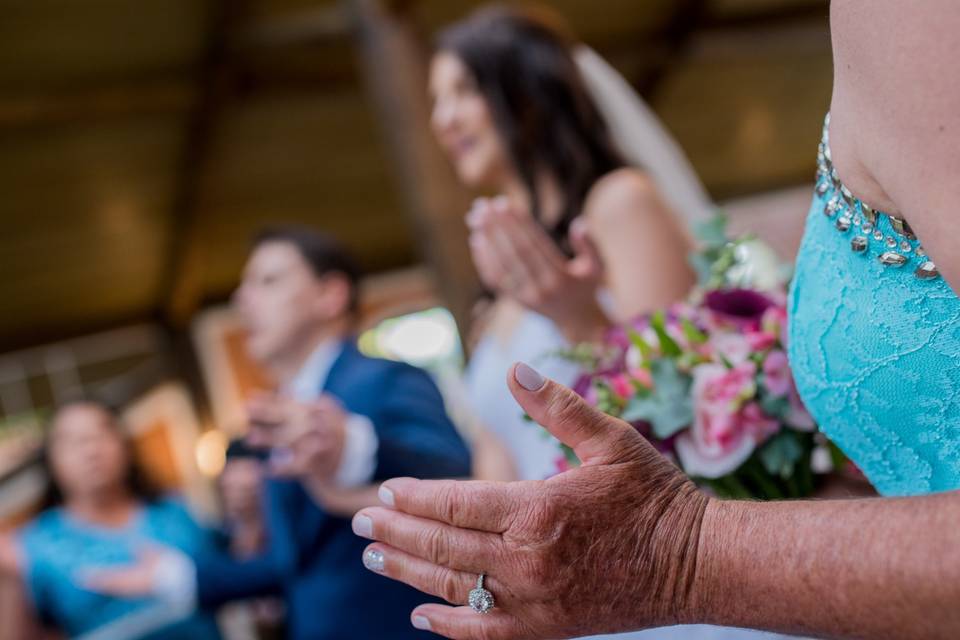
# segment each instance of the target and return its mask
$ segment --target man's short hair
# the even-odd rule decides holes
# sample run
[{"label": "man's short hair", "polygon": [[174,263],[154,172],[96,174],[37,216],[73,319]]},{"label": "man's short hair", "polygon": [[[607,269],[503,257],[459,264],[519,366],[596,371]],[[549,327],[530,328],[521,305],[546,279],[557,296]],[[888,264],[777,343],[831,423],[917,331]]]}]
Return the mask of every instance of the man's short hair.
[{"label": "man's short hair", "polygon": [[333,236],[305,226],[287,225],[264,229],[255,236],[252,245],[253,249],[270,242],[280,242],[287,243],[295,247],[317,277],[321,277],[333,273],[339,274],[347,279],[350,289],[348,311],[354,314],[359,308],[359,282],[361,275],[361,270],[354,256]]}]

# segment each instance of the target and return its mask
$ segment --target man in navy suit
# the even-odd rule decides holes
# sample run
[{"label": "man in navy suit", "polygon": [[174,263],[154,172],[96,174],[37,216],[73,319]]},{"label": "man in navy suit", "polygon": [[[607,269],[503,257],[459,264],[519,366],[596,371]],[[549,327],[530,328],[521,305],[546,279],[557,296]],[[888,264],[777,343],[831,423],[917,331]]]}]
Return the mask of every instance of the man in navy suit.
[{"label": "man in navy suit", "polygon": [[[338,515],[323,506],[327,497],[401,475],[425,478],[462,477],[470,475],[470,454],[446,414],[440,392],[426,373],[406,364],[362,356],[350,336],[358,300],[358,272],[348,254],[330,237],[302,228],[285,228],[264,232],[256,240],[234,301],[249,334],[247,348],[252,357],[271,371],[279,383],[280,393],[255,399],[250,408],[253,441],[271,449],[270,464],[275,477],[265,485],[267,548],[262,556],[241,562],[213,552],[193,558],[189,570],[171,572],[170,567],[189,563],[169,561],[166,571],[153,567],[147,570],[153,593],[192,591],[198,605],[213,608],[228,601],[275,593],[287,599],[289,636],[295,640],[406,639],[432,637],[410,626],[409,611],[426,599],[421,593],[365,569],[358,560],[367,544],[352,532],[349,512]],[[132,593],[136,575],[119,573],[100,579],[101,590]],[[182,575],[196,578],[187,585]],[[376,556],[363,561],[376,564]]]}]

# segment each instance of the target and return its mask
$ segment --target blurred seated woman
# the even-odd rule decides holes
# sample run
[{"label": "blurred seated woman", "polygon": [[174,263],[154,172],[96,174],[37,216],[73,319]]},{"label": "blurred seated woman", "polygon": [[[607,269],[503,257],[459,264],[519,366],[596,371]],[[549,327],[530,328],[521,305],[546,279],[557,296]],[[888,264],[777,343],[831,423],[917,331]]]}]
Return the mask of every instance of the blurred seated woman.
[{"label": "blurred seated woman", "polygon": [[[43,462],[51,482],[44,510],[16,534],[0,538],[0,573],[21,579],[32,609],[10,613],[21,616],[34,616],[70,637],[163,640],[188,637],[203,640],[220,638],[217,626],[212,616],[196,614],[182,603],[189,594],[164,593],[163,584],[157,584],[158,598],[129,600],[100,595],[84,587],[87,577],[108,566],[128,564],[138,557],[151,558],[153,544],[176,547],[188,555],[213,542],[178,501],[158,497],[148,484],[134,459],[117,416],[101,403],[80,400],[66,405],[55,412],[43,450]],[[4,625],[9,623],[5,612]]]}]

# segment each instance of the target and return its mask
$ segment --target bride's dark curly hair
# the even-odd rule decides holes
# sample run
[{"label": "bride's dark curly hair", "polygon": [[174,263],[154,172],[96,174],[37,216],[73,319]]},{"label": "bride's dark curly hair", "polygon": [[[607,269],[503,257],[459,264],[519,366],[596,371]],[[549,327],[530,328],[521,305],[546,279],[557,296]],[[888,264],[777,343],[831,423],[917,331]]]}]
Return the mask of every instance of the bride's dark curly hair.
[{"label": "bride's dark curly hair", "polygon": [[[532,212],[562,248],[568,249],[566,239],[570,224],[580,214],[587,192],[600,177],[626,164],[612,142],[606,124],[587,91],[572,55],[576,42],[567,32],[560,18],[543,9],[488,6],[443,30],[436,37],[436,51],[454,54],[471,71],[478,90],[486,99],[498,131],[505,143],[512,163],[531,195]],[[551,225],[544,224],[536,178],[545,170],[554,178],[564,195],[564,206],[558,221]]]}]

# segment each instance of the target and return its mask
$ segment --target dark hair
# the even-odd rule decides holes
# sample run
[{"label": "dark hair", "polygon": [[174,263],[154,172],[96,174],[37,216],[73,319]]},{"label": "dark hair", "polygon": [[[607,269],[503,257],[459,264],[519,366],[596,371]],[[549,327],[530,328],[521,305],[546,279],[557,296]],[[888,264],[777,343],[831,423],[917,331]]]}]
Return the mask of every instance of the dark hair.
[{"label": "dark hair", "polygon": [[295,247],[317,277],[321,277],[333,273],[339,274],[346,278],[350,287],[350,296],[347,309],[351,313],[355,313],[359,306],[359,281],[362,273],[358,263],[346,247],[333,236],[305,226],[293,225],[266,228],[255,236],[252,245],[254,249],[266,243],[273,242],[287,243]]},{"label": "dark hair", "polygon": [[[612,142],[605,122],[588,94],[571,53],[575,40],[567,34],[560,19],[542,9],[520,9],[494,6],[480,9],[468,18],[445,29],[437,36],[436,49],[456,55],[471,71],[478,90],[488,102],[496,126],[507,147],[512,162],[531,195],[532,212],[564,250],[570,224],[580,213],[587,194],[598,178],[626,164]],[[551,226],[544,224],[536,182],[539,172],[548,170],[564,193],[564,205],[557,223]]]},{"label": "dark hair", "polygon": [[50,456],[52,440],[53,426],[60,415],[68,409],[79,406],[90,406],[99,409],[110,417],[110,424],[123,443],[127,454],[127,475],[124,481],[125,485],[132,495],[144,502],[149,503],[156,501],[161,495],[159,488],[153,483],[138,460],[133,450],[132,442],[123,429],[122,423],[115,409],[102,400],[90,398],[77,398],[68,401],[58,406],[54,411],[45,434],[40,456],[40,464],[47,478],[47,485],[41,504],[43,509],[59,506],[64,502],[64,497],[53,472]]}]

